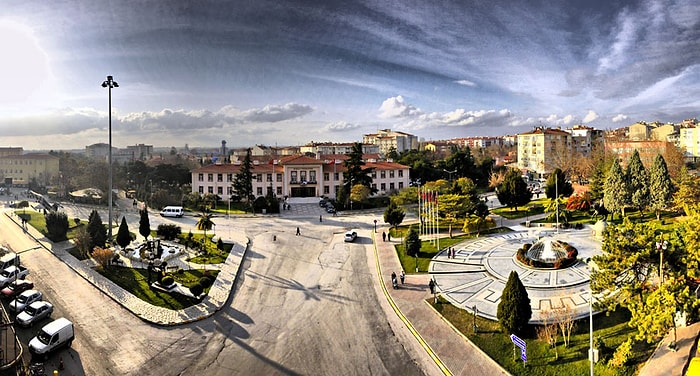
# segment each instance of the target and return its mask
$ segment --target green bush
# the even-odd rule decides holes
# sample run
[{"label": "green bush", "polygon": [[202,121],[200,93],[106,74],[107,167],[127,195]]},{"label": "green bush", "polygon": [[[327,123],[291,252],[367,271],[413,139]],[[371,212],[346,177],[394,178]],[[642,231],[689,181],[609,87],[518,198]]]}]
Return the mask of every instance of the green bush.
[{"label": "green bush", "polygon": [[203,286],[201,284],[197,283],[189,287],[191,293],[196,297],[197,297],[202,294],[202,293],[204,290]]},{"label": "green bush", "polygon": [[157,228],[156,235],[166,240],[173,240],[179,237],[181,233],[181,229],[179,226],[172,224],[160,224]]},{"label": "green bush", "polygon": [[203,288],[207,288],[211,286],[213,283],[212,279],[211,278],[207,276],[204,276],[199,279],[199,283]]},{"label": "green bush", "polygon": [[171,286],[174,282],[174,281],[173,277],[169,276],[166,276],[162,278],[161,283],[162,286]]},{"label": "green bush", "polygon": [[608,363],[611,367],[620,368],[626,365],[629,360],[633,355],[632,346],[632,342],[631,338],[629,338],[619,346],[614,353],[612,358]]}]

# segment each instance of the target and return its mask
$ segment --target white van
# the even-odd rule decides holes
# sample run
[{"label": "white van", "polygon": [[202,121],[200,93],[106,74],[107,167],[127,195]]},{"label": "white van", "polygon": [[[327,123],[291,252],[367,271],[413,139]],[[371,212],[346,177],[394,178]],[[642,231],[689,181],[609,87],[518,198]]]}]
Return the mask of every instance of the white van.
[{"label": "white van", "polygon": [[37,335],[29,341],[29,349],[32,354],[41,355],[45,357],[50,353],[64,345],[70,347],[74,338],[74,328],[72,322],[65,318],[60,318],[44,326]]},{"label": "white van", "polygon": [[182,206],[166,206],[159,214],[163,217],[175,217],[179,218],[184,216],[184,210]]}]

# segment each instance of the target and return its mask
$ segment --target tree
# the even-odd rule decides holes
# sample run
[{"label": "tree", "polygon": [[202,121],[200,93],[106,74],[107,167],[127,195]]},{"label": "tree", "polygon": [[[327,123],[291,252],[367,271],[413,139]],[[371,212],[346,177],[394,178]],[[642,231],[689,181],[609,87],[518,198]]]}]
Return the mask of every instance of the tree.
[{"label": "tree", "polygon": [[113,250],[107,248],[97,247],[93,250],[92,255],[93,259],[95,260],[102,269],[106,269],[109,265],[114,256]]},{"label": "tree", "polygon": [[569,196],[566,203],[566,209],[573,211],[575,210],[585,212],[589,211],[592,206],[592,198],[590,192],[586,192],[582,193],[579,193]]},{"label": "tree", "polygon": [[439,196],[438,205],[438,212],[445,217],[453,219],[458,218],[464,218],[468,213],[472,211],[474,206],[467,196],[452,194],[443,194]]},{"label": "tree", "polygon": [[420,250],[422,245],[421,241],[417,232],[412,225],[409,229],[405,239],[406,255],[413,257],[417,256],[417,255]]},{"label": "tree", "polygon": [[502,183],[497,187],[497,198],[502,204],[514,210],[519,206],[527,204],[532,199],[532,192],[529,191],[527,185],[522,178],[520,172],[516,169],[510,169],[507,173]]},{"label": "tree", "polygon": [[367,199],[371,193],[370,189],[364,185],[360,184],[356,184],[351,187],[350,199],[354,202],[364,203]]},{"label": "tree", "polygon": [[400,207],[394,200],[391,200],[384,213],[384,222],[395,228],[401,224],[405,217],[405,213],[404,209]]},{"label": "tree", "polygon": [[92,249],[91,247],[92,239],[85,226],[80,226],[76,231],[73,238],[73,242],[75,245],[79,253],[83,258],[87,258],[87,256]]},{"label": "tree", "polygon": [[604,187],[603,204],[608,211],[614,215],[615,212],[620,212],[622,217],[624,214],[624,207],[629,201],[628,196],[629,197],[626,178],[618,161],[615,159],[612,165],[606,176]]},{"label": "tree", "polygon": [[676,180],[677,191],[673,194],[672,205],[673,210],[679,213],[689,214],[687,208],[688,206],[700,201],[700,178],[689,172],[687,168],[683,167],[680,171]]},{"label": "tree", "polygon": [[122,217],[121,223],[119,227],[116,239],[117,244],[122,248],[126,248],[132,240],[130,235],[128,226],[125,217]]},{"label": "tree", "polygon": [[632,314],[629,325],[637,328],[637,334],[635,338],[638,340],[645,340],[649,343],[653,343],[666,334],[669,329],[673,329],[674,337],[673,345],[676,341],[676,333],[675,316],[677,312],[691,313],[694,300],[696,299],[691,294],[687,282],[682,278],[671,278],[647,295],[644,305],[637,301],[633,302],[634,306],[631,310]]},{"label": "tree", "polygon": [[69,222],[66,213],[50,210],[45,216],[45,220],[47,231],[47,237],[53,241],[56,242],[65,240],[69,227]]},{"label": "tree", "polygon": [[503,290],[500,303],[497,308],[497,317],[499,322],[505,333],[517,334],[521,334],[527,326],[532,314],[532,310],[529,297],[525,287],[522,283],[516,271],[511,271],[507,282]]},{"label": "tree", "polygon": [[546,197],[551,198],[555,197],[558,193],[559,196],[567,197],[571,195],[574,191],[571,182],[567,181],[565,173],[557,167],[553,172],[548,178],[546,183],[545,190]]},{"label": "tree", "polygon": [[363,158],[362,143],[353,143],[350,153],[347,154],[348,158],[343,161],[343,164],[346,170],[343,173],[343,184],[342,188],[346,194],[345,198],[351,199],[351,189],[358,184],[362,185],[368,188],[371,193],[376,193],[377,189],[372,187],[373,180],[371,174],[375,168],[364,168],[365,164]]},{"label": "tree", "polygon": [[606,309],[615,309],[618,304],[633,309],[635,301],[644,304],[644,288],[657,269],[652,265],[658,265],[658,254],[654,246],[658,238],[654,227],[647,222],[633,223],[625,217],[622,224],[615,226],[611,225],[605,232],[602,247],[603,253],[592,258],[598,267],[593,269],[591,276],[591,287],[594,293],[599,294],[599,304]]},{"label": "tree", "polygon": [[649,172],[649,207],[656,212],[657,221],[660,219],[660,212],[669,208],[673,198],[673,185],[664,159],[661,155],[657,155]]},{"label": "tree", "polygon": [[95,247],[104,247],[107,239],[107,230],[105,226],[102,221],[100,216],[96,210],[93,210],[89,217],[87,228],[87,232],[89,233],[91,241],[89,249],[91,253]]},{"label": "tree", "polygon": [[541,312],[542,324],[536,327],[537,338],[544,342],[548,344],[550,348],[553,348],[555,352],[555,359],[558,359],[557,340],[558,331],[556,322],[554,321],[553,312],[545,308]]},{"label": "tree", "polygon": [[627,191],[628,190],[630,204],[637,208],[641,214],[649,204],[649,176],[640,158],[638,151],[635,149],[626,168]]},{"label": "tree", "polygon": [[148,215],[148,210],[144,209],[140,211],[139,232],[144,238],[146,241],[151,232],[149,218]]},{"label": "tree", "polygon": [[251,149],[247,148],[246,155],[240,166],[239,172],[235,174],[232,185],[234,192],[250,206],[250,202],[253,192],[252,179],[253,181],[252,166]]},{"label": "tree", "polygon": [[576,325],[576,318],[573,310],[570,305],[564,303],[568,299],[559,299],[563,304],[552,309],[552,314],[556,323],[559,327],[561,333],[564,340],[564,346],[568,347],[570,343],[570,337]]},{"label": "tree", "polygon": [[214,223],[212,220],[210,215],[206,213],[202,213],[196,225],[197,230],[205,232],[204,233],[204,241],[206,245],[207,237],[207,231],[212,229],[214,225]]}]

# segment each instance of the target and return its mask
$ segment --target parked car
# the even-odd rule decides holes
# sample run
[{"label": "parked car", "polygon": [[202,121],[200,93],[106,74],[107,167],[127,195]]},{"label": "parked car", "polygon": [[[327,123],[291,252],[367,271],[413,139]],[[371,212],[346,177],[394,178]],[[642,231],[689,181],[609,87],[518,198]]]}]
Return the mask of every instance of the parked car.
[{"label": "parked car", "polygon": [[8,267],[0,272],[0,286],[4,288],[12,282],[21,279],[23,279],[29,274],[29,270],[25,267],[21,265],[13,265]]},{"label": "parked car", "polygon": [[328,200],[324,198],[320,199],[319,203],[320,207],[326,207],[328,203]]},{"label": "parked car", "polygon": [[0,295],[3,298],[13,298],[18,295],[27,290],[34,289],[34,283],[27,280],[18,280],[11,283],[6,287],[0,290]]},{"label": "parked car", "polygon": [[335,208],[331,205],[327,205],[326,210],[329,213],[334,213],[336,212]]},{"label": "parked car", "polygon": [[34,302],[42,300],[42,293],[38,291],[34,290],[28,290],[23,292],[13,300],[9,304],[9,309],[14,312],[18,313],[22,311],[29,305]]},{"label": "parked car", "polygon": [[31,353],[46,358],[49,353],[63,346],[70,347],[75,337],[73,324],[67,318],[59,318],[43,327],[36,337],[30,340],[28,347]]},{"label": "parked car", "polygon": [[354,242],[357,237],[357,233],[353,230],[349,230],[351,231],[346,232],[344,237],[344,241],[347,242]]},{"label": "parked car", "polygon": [[39,321],[51,315],[53,311],[53,305],[48,302],[44,301],[35,301],[28,306],[21,312],[17,315],[15,321],[18,325],[26,327],[30,326]]}]

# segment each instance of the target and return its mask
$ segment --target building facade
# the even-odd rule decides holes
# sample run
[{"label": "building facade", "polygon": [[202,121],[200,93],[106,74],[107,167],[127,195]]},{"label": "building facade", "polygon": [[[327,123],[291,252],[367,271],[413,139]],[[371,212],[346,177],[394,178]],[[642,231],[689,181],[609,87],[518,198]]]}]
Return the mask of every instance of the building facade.
[{"label": "building facade", "polygon": [[379,153],[385,155],[394,148],[398,154],[408,150],[417,150],[419,145],[418,137],[413,135],[402,132],[392,131],[389,129],[383,129],[385,130],[380,130],[375,133],[363,135],[363,139],[362,143],[365,144],[377,145],[379,148]]},{"label": "building facade", "polygon": [[[335,157],[330,159],[314,158],[303,155],[295,155],[270,160],[266,163],[254,162],[252,166],[253,182],[253,193],[256,197],[267,195],[269,191],[280,197],[317,197],[324,196],[335,199],[344,182],[343,175],[344,170],[342,157]],[[241,164],[237,162],[225,164],[212,164],[198,168],[192,171],[192,191],[203,195],[208,193],[217,195],[224,200],[230,199],[235,193],[232,186],[235,176],[240,170]],[[409,167],[391,162],[366,161],[365,168],[374,168],[372,175],[374,181],[372,186],[378,190],[376,195],[385,195],[395,190],[402,189],[409,186]]]},{"label": "building facade", "polygon": [[543,176],[552,172],[556,168],[555,164],[555,152],[570,152],[572,147],[572,135],[569,133],[560,129],[537,127],[532,131],[518,134],[517,145],[518,152],[517,163],[518,168],[524,171],[538,174]]},{"label": "building facade", "polygon": [[32,182],[41,186],[48,186],[57,180],[60,176],[59,165],[59,158],[48,154],[30,154],[12,155],[4,156],[0,157],[0,173],[2,180],[6,185],[26,187]]}]

